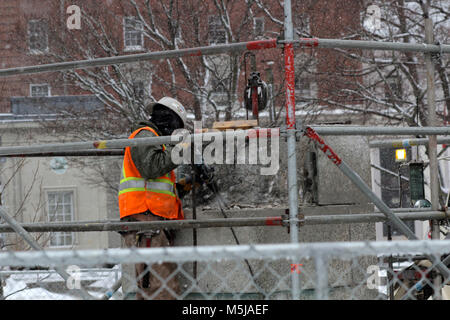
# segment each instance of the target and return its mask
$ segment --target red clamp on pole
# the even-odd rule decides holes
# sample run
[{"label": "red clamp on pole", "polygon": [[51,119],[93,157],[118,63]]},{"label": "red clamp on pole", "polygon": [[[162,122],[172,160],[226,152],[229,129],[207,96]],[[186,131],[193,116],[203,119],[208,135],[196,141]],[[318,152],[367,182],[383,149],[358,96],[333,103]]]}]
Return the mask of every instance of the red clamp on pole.
[{"label": "red clamp on pole", "polygon": [[277,39],[270,39],[268,40],[264,40],[252,41],[248,42],[246,46],[248,50],[258,50],[265,49],[276,48],[277,46]]},{"label": "red clamp on pole", "polygon": [[305,135],[318,144],[319,149],[323,151],[328,158],[336,165],[339,166],[342,162],[342,161],[338,155],[332,150],[332,148],[327,145],[322,138],[318,135],[316,131],[310,127],[307,127],[305,131]]},{"label": "red clamp on pole", "polygon": [[282,226],[283,224],[283,218],[280,216],[276,217],[270,217],[266,218],[265,224],[268,226]]}]

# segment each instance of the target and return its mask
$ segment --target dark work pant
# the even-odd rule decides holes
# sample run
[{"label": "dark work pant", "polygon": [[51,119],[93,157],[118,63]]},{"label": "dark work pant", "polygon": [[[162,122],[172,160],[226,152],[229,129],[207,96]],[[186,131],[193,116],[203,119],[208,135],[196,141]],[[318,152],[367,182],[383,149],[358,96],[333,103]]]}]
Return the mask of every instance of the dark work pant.
[{"label": "dark work pant", "polygon": [[[167,263],[148,265],[145,263],[139,263],[135,265],[136,278],[137,282],[138,290],[136,297],[139,300],[169,300],[176,299],[180,293],[179,284],[174,273],[176,269],[176,263]],[[126,247],[135,247],[139,248],[156,247],[162,247],[171,246],[171,242],[168,238],[166,232],[159,230],[157,232],[153,231],[143,232],[132,231],[122,234]],[[166,220],[163,218],[150,213],[148,214],[138,214],[126,217],[120,220],[125,222],[142,221],[151,221]]]}]

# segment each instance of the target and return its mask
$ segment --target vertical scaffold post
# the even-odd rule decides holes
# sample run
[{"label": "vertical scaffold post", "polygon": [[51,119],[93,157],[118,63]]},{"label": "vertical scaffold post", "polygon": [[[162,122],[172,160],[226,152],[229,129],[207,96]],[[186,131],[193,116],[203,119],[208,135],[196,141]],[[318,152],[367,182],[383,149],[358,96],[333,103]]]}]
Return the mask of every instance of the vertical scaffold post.
[{"label": "vertical scaffold post", "polygon": [[[284,26],[285,43],[284,48],[285,70],[286,110],[287,149],[288,155],[288,181],[289,203],[290,233],[290,239],[292,243],[298,243],[298,197],[297,178],[296,145],[295,92],[295,74],[293,44],[293,31],[291,1],[289,0],[284,0],[284,13],[285,17]],[[299,294],[300,280],[299,275],[295,272],[291,273],[292,287],[292,298],[297,301],[300,297]]]},{"label": "vertical scaffold post", "polygon": [[[437,144],[437,135],[430,135],[429,138],[428,150],[430,171],[430,182],[431,204],[433,210],[439,210],[440,205],[439,202],[439,191],[440,189],[438,177]],[[425,56],[427,75],[427,86],[428,122],[427,126],[437,126],[436,115],[435,94],[434,67],[431,54],[426,53]],[[426,43],[433,44],[433,24],[431,19],[428,15],[425,19],[425,37]],[[431,240],[440,240],[440,235],[439,222],[436,220],[430,220],[431,230]],[[436,289],[434,292],[434,299],[441,299],[440,294],[440,277],[436,277],[432,280]],[[429,11],[429,1],[427,1],[427,11]],[[430,12],[426,12],[427,16]]]}]

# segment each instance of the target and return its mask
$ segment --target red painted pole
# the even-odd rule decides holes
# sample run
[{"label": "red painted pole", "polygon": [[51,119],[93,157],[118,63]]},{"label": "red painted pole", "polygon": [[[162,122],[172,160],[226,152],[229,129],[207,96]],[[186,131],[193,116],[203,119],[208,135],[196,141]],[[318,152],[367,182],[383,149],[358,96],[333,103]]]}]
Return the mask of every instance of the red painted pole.
[{"label": "red painted pole", "polygon": [[294,56],[293,43],[286,43],[284,49],[285,68],[286,100],[286,125],[287,129],[295,129],[295,77]]}]

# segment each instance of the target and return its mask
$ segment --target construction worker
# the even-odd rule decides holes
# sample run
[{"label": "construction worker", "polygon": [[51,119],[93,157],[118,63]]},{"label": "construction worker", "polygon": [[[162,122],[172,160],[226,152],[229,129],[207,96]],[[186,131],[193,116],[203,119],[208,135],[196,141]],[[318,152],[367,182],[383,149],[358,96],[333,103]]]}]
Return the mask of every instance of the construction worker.
[{"label": "construction worker", "polygon": [[[174,170],[177,166],[171,160],[171,147],[162,145],[150,146],[126,147],[123,163],[121,179],[119,189],[119,208],[121,221],[153,221],[179,219],[184,219],[181,201],[177,193],[176,179]],[[186,112],[181,103],[171,97],[164,97],[157,102],[149,105],[151,116],[150,120],[138,122],[133,128],[129,139],[145,137],[164,136],[171,135],[175,129],[185,128],[186,122]],[[149,266],[141,262],[135,266],[137,285],[136,299],[140,300],[149,299],[175,299],[180,292],[178,283],[174,274],[162,284],[159,278],[166,279],[176,270],[176,265],[169,263],[156,264]],[[136,247],[140,248],[155,247],[161,247],[173,245],[173,233],[166,230],[137,231],[122,233],[122,238],[126,247]],[[155,292],[161,287],[165,288],[155,295]]]}]

